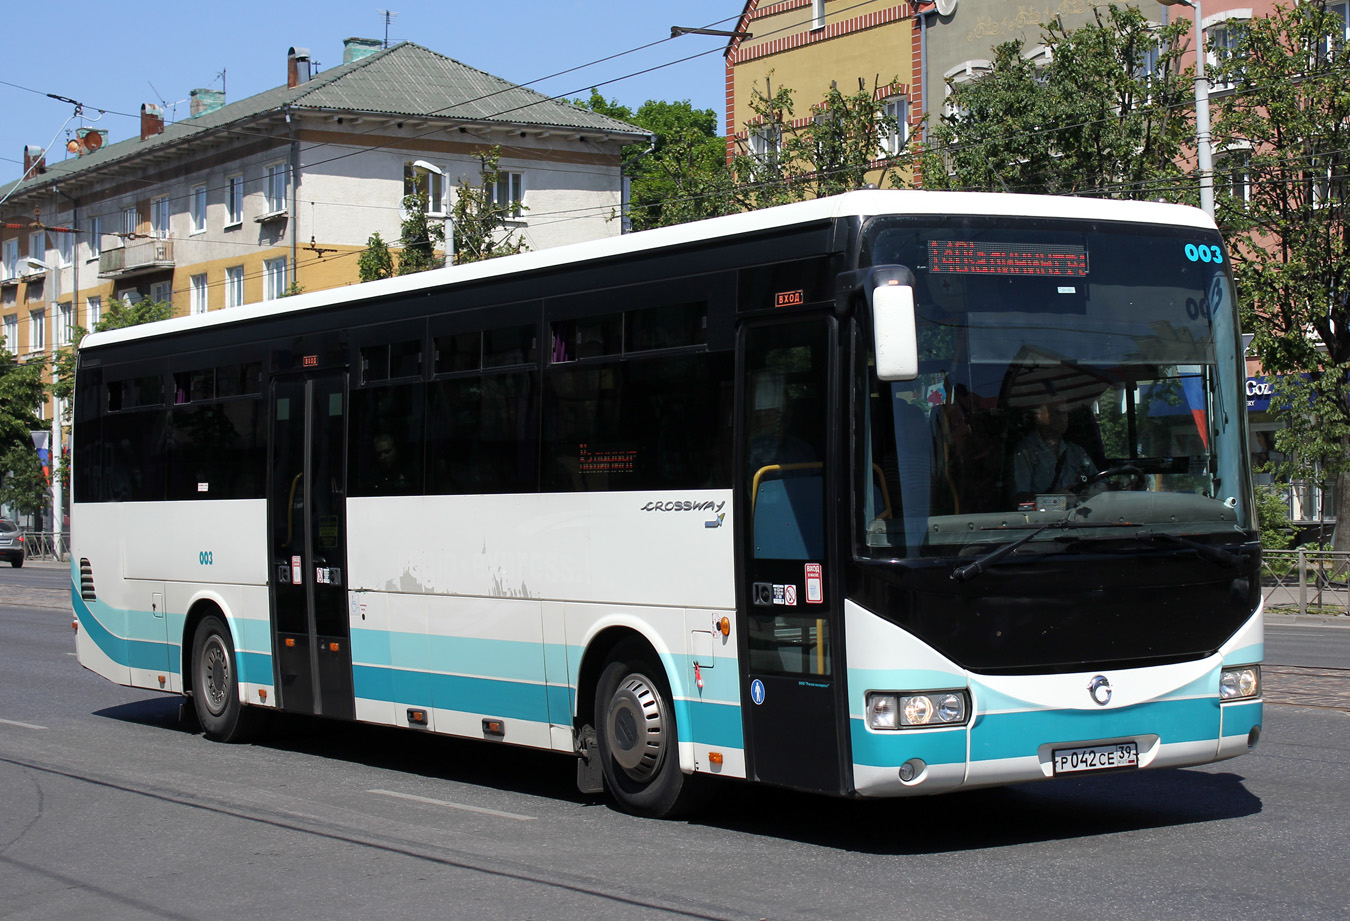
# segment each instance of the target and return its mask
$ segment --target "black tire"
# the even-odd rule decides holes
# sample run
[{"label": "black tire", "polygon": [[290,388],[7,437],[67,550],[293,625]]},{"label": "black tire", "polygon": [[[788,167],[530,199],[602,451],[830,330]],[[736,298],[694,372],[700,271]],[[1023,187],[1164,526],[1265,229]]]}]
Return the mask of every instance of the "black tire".
[{"label": "black tire", "polygon": [[13,568],[20,568],[23,566],[24,560],[22,557],[11,559],[11,564]]},{"label": "black tire", "polygon": [[223,742],[243,742],[252,737],[258,729],[262,714],[240,703],[233,644],[229,630],[218,616],[210,615],[202,620],[195,632],[192,647],[192,687],[194,707],[201,727],[208,738]]},{"label": "black tire", "polygon": [[624,811],[636,815],[659,818],[674,818],[688,813],[702,801],[704,778],[680,772],[677,728],[669,685],[658,659],[643,643],[630,641],[620,644],[612,654],[597,684],[594,720],[600,762],[606,786]]}]

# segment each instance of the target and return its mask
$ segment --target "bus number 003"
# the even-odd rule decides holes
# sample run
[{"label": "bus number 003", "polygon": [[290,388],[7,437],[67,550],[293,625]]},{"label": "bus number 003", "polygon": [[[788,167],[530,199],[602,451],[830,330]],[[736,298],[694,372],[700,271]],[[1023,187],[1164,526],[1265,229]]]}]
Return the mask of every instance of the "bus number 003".
[{"label": "bus number 003", "polygon": [[199,565],[213,565],[213,551],[199,551]]},{"label": "bus number 003", "polygon": [[1219,246],[1206,244],[1197,245],[1188,243],[1184,249],[1187,259],[1191,262],[1201,262],[1219,264],[1223,262],[1223,254]]}]

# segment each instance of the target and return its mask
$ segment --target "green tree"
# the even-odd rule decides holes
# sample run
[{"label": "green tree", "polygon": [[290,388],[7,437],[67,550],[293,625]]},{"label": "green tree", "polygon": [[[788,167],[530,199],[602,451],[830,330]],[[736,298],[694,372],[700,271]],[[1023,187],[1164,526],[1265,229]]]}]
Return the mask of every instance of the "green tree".
[{"label": "green tree", "polygon": [[1070,32],[1059,20],[1042,26],[1041,40],[1048,52],[1045,65],[1027,59],[1020,41],[997,46],[989,73],[969,82],[953,83],[946,111],[929,122],[930,144],[923,158],[923,185],[928,188],[1061,194],[1088,194],[1112,198],[1181,200],[1193,192],[1178,164],[1191,131],[1189,109],[1193,100],[1193,80],[1179,65],[1190,23],[1184,20],[1159,28],[1147,21],[1137,8],[1112,6],[1094,11],[1094,21]]},{"label": "green tree", "polygon": [[456,264],[474,262],[522,252],[529,247],[509,224],[516,211],[525,209],[519,201],[499,201],[496,190],[503,174],[499,166],[500,146],[480,152],[480,170],[477,184],[461,176],[456,186],[456,195],[452,211],[454,260]]},{"label": "green tree", "polygon": [[[1235,85],[1235,92],[1216,100],[1214,130],[1216,148],[1242,154],[1234,171],[1220,170],[1216,203],[1221,225],[1230,235],[1245,327],[1254,334],[1252,349],[1268,375],[1276,376],[1271,408],[1286,425],[1274,435],[1277,448],[1292,459],[1278,472],[1286,476],[1336,483],[1337,521],[1350,522],[1350,248],[1350,58],[1343,40],[1345,23],[1320,0],[1276,8],[1271,16],[1247,21],[1231,54],[1219,62],[1212,79]],[[1334,548],[1350,550],[1350,528],[1336,528]]]},{"label": "green tree", "polygon": [[737,210],[727,194],[733,181],[726,162],[726,142],[717,132],[717,115],[712,109],[695,109],[688,100],[673,102],[647,100],[636,111],[606,98],[593,88],[589,100],[574,100],[577,105],[653,132],[652,143],[626,145],[622,152],[625,175],[630,178],[629,217],[635,231],[711,217]]},{"label": "green tree", "polygon": [[428,215],[428,196],[424,191],[403,197],[402,204],[404,216],[401,223],[400,250],[396,275],[406,275],[441,267],[446,263],[443,254],[445,243],[445,227],[443,222]]},{"label": "green tree", "polygon": [[393,257],[387,245],[379,233],[375,232],[368,239],[367,247],[358,258],[358,278],[363,282],[392,277],[395,273]]},{"label": "green tree", "polygon": [[31,439],[31,431],[45,429],[46,424],[36,416],[36,409],[47,399],[47,389],[44,381],[45,359],[39,358],[20,363],[7,349],[0,346],[0,502],[22,513],[32,513],[44,507],[48,493],[48,486]]}]

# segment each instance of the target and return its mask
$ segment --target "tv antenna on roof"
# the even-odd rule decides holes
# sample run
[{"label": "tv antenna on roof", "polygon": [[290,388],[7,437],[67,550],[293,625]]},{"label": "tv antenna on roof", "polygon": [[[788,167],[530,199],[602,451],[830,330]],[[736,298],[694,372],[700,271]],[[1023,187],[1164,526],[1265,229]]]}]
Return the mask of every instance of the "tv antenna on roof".
[{"label": "tv antenna on roof", "polygon": [[383,16],[385,24],[385,34],[383,46],[386,50],[389,46],[389,28],[392,20],[398,16],[398,12],[384,9],[380,9],[376,11]]}]

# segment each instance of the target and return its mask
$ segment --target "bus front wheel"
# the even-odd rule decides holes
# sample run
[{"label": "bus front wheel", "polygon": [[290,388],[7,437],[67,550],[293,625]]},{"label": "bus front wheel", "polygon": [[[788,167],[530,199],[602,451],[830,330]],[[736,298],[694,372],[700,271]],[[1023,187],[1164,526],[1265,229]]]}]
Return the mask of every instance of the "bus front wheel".
[{"label": "bus front wheel", "polygon": [[202,620],[194,635],[192,650],[192,685],[194,709],[206,736],[216,741],[238,742],[247,740],[257,728],[259,713],[240,704],[235,653],[229,630],[218,616],[210,615]]},{"label": "bus front wheel", "polygon": [[635,815],[668,818],[687,812],[694,805],[700,778],[680,772],[676,724],[669,686],[660,663],[642,644],[627,642],[616,648],[599,679],[595,707],[595,722],[599,755],[606,785],[622,809]]}]

